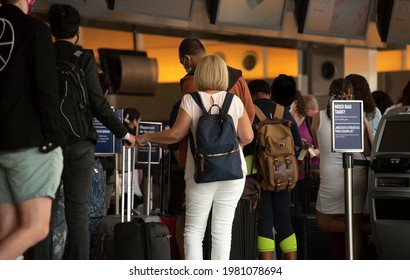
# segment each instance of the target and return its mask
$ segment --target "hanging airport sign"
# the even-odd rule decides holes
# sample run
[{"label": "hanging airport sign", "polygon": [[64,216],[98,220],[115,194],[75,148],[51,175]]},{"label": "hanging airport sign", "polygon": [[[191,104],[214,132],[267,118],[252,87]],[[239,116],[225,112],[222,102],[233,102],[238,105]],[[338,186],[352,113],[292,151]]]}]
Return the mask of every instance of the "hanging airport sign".
[{"label": "hanging airport sign", "polygon": [[364,148],[364,142],[363,138],[364,134],[363,119],[363,102],[360,100],[333,100],[331,104],[331,115],[332,113],[331,124],[332,131],[331,135],[332,139],[332,152],[363,152]]},{"label": "hanging airport sign", "polygon": [[[162,125],[164,125],[160,122],[152,122],[140,121],[138,125],[138,135],[149,133],[159,132],[162,131]],[[146,164],[148,163],[148,159],[149,149],[148,145],[143,145],[145,146],[138,146],[137,149],[137,163],[140,164]],[[161,155],[161,148],[159,144],[157,143],[151,143],[151,164],[158,164],[160,163]]]}]

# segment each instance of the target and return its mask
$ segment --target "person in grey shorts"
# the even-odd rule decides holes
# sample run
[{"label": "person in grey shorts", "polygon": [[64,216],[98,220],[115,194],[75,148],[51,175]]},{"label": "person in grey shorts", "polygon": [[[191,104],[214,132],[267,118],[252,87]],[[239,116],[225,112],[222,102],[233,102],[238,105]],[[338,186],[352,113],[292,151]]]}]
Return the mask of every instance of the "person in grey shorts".
[{"label": "person in grey shorts", "polygon": [[63,158],[60,146],[64,144],[65,140],[59,129],[57,82],[53,52],[51,34],[48,27],[39,20],[27,15],[34,5],[35,0],[0,0],[0,43],[0,148],[0,259],[7,259],[12,260],[18,258],[30,247],[45,238],[48,235],[52,201],[60,181],[63,165]]}]

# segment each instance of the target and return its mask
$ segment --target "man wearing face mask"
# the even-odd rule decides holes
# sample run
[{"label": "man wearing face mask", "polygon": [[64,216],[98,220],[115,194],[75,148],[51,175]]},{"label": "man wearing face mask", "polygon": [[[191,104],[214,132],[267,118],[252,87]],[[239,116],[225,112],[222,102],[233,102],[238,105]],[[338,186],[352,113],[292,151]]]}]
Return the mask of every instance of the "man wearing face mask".
[{"label": "man wearing face mask", "polygon": [[[180,81],[181,97],[190,92],[197,90],[193,82],[193,76],[197,64],[206,54],[205,48],[198,38],[186,38],[179,44],[179,60],[187,73]],[[229,82],[227,90],[228,91],[238,96],[242,101],[249,117],[249,118],[252,123],[255,115],[254,106],[250,92],[246,82],[240,70],[228,66]],[[186,157],[186,147],[184,152],[180,149],[180,157],[179,161],[181,166],[184,166]]]},{"label": "man wearing face mask", "polygon": [[[94,148],[98,135],[92,124],[92,117],[96,118],[102,123],[118,138],[128,141],[127,147],[134,147],[135,139],[134,135],[128,133],[127,129],[112,110],[102,91],[96,66],[96,62],[92,50],[81,49],[78,64],[85,74],[87,92],[89,103],[86,109],[92,114],[89,114],[89,130],[85,140],[71,140],[67,136],[67,146],[63,148],[64,160],[64,166],[62,178],[65,197],[65,213],[68,230],[68,243],[65,254],[66,259],[89,259],[90,253],[88,202],[94,164]],[[76,45],[79,37],[80,14],[74,7],[63,4],[55,4],[50,6],[48,17],[52,33],[55,38],[54,49],[57,60],[62,59],[75,63],[75,56],[80,50]]]},{"label": "man wearing face mask", "polygon": [[[193,91],[198,91],[194,84],[193,79],[195,69],[198,63],[206,54],[205,48],[199,39],[195,38],[185,38],[180,44],[178,49],[179,55],[179,61],[187,73],[180,81],[181,97],[186,94]],[[228,91],[238,96],[242,101],[249,117],[251,123],[252,123],[255,115],[254,107],[250,92],[246,82],[242,75],[242,71],[228,66],[229,81],[227,91]],[[179,142],[177,150],[174,150],[178,163],[181,168],[184,168],[188,149],[188,136]],[[183,251],[182,247],[183,241],[183,233],[185,216],[183,213],[177,215],[177,228],[176,237],[181,257],[183,258]],[[174,187],[174,190],[178,189],[180,193],[181,186],[178,187]],[[183,212],[183,209],[180,209],[179,213]],[[181,180],[181,184],[184,184],[185,182]]]},{"label": "man wearing face mask", "polygon": [[39,20],[27,15],[34,6],[35,0],[0,0],[0,126],[1,135],[0,140],[0,259],[21,259],[23,252],[46,237],[49,230],[50,215],[53,198],[59,184],[63,167],[63,157],[61,147],[64,143],[64,136],[61,132],[58,113],[57,76],[55,70],[55,64],[51,36],[49,28]]}]

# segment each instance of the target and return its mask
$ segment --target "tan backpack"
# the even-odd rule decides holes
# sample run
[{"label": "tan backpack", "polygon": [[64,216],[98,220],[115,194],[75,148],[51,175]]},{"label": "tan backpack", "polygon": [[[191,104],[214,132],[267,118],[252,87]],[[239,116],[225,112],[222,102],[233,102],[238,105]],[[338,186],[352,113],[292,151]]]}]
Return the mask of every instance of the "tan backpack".
[{"label": "tan backpack", "polygon": [[255,112],[260,122],[253,125],[255,133],[256,142],[254,152],[254,162],[258,169],[259,180],[261,180],[261,188],[267,191],[281,191],[285,190],[290,191],[295,187],[298,179],[298,165],[294,149],[294,142],[290,127],[292,126],[292,121],[283,119],[284,107],[277,103],[275,113],[273,119],[267,119],[264,113],[259,107],[255,105]]}]

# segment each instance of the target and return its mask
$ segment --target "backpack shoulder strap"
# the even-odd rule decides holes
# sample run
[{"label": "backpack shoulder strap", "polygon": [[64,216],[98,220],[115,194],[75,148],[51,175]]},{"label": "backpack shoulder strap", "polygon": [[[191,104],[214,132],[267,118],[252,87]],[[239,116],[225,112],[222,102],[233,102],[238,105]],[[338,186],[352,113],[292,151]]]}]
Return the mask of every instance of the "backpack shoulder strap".
[{"label": "backpack shoulder strap", "polygon": [[78,66],[81,67],[80,62],[80,58],[83,53],[81,50],[76,50],[78,51],[74,52],[73,57],[73,63]]},{"label": "backpack shoulder strap", "polygon": [[259,121],[263,121],[267,119],[265,114],[263,112],[258,106],[254,104],[255,112],[256,116],[258,117]]},{"label": "backpack shoulder strap", "polygon": [[284,111],[284,106],[277,103],[276,104],[275,112],[274,114],[274,118],[281,119],[283,119]]},{"label": "backpack shoulder strap", "polygon": [[200,107],[203,112],[203,114],[206,114],[207,112],[204,106],[200,96],[198,92],[191,92],[188,94],[190,94],[199,107]]},{"label": "backpack shoulder strap", "polygon": [[[198,92],[190,92],[189,94],[191,95],[196,104],[200,107],[203,112],[203,114],[205,114],[207,113],[204,106],[200,96]],[[191,128],[189,131],[189,135],[190,149],[193,156],[194,159],[196,157],[195,146],[195,141],[192,132]]]},{"label": "backpack shoulder strap", "polygon": [[67,67],[73,71],[75,68],[77,66],[81,68],[82,68],[82,65],[80,63],[83,52],[81,50],[77,50],[77,51],[73,53],[72,59],[69,60],[57,58],[57,60],[56,60],[58,63]]},{"label": "backpack shoulder strap", "polygon": [[227,92],[222,106],[222,113],[227,114],[233,99],[234,96],[235,95],[229,92]]}]

